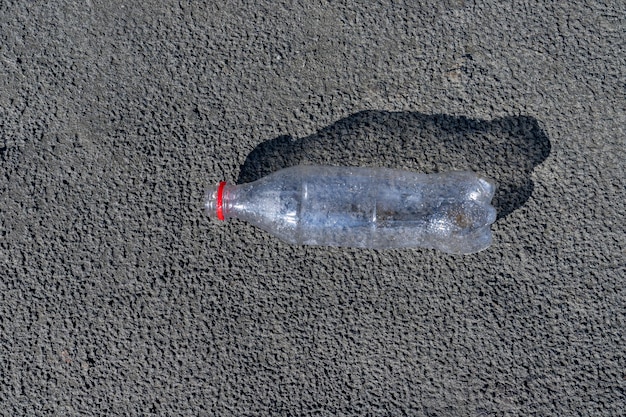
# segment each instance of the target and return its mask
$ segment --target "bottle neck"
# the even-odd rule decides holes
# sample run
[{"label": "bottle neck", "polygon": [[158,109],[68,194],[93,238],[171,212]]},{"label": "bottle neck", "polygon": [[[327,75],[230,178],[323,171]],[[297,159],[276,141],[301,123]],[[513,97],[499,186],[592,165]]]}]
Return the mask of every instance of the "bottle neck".
[{"label": "bottle neck", "polygon": [[209,217],[219,220],[224,221],[229,218],[230,206],[230,196],[236,187],[236,185],[227,184],[224,180],[217,185],[206,192],[205,205],[205,209]]}]

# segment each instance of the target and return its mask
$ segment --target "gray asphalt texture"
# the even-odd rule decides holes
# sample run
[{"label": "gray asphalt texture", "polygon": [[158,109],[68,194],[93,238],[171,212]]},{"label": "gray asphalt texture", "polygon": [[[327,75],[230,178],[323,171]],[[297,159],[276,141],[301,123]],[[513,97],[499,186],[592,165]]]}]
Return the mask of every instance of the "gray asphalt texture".
[{"label": "gray asphalt texture", "polygon": [[[3,1],[0,5],[0,415],[358,416],[619,416],[626,410],[626,168],[626,4],[622,1],[501,2],[489,1],[394,2],[226,1],[212,6],[189,1],[131,2],[91,1]],[[471,256],[453,256],[423,249],[381,251],[289,246],[240,221],[219,224],[207,218],[202,208],[205,189],[220,180],[245,182],[294,163],[393,167],[425,172],[472,168],[494,178],[500,187],[494,203],[499,211],[492,248]]]}]

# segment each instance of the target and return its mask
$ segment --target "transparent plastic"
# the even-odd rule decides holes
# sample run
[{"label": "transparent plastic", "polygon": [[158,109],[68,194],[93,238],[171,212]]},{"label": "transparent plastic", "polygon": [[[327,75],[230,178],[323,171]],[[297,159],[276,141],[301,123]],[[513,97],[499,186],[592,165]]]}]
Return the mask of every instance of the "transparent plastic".
[{"label": "transparent plastic", "polygon": [[296,166],[278,171],[255,182],[239,185],[224,184],[208,191],[205,206],[210,217],[223,219],[234,218],[244,220],[292,244],[371,248],[425,247],[453,254],[470,254],[486,249],[492,242],[490,226],[496,219],[496,210],[490,204],[496,187],[493,182],[470,171],[435,174],[423,174],[393,169],[319,166]]}]

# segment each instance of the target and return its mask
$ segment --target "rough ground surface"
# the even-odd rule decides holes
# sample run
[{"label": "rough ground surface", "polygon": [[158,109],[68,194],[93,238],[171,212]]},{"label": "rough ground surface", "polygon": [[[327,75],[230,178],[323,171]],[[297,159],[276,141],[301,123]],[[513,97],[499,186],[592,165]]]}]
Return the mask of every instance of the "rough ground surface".
[{"label": "rough ground surface", "polygon": [[[4,1],[0,3],[0,411],[2,415],[413,416],[616,416],[626,410],[626,241],[625,237],[626,5],[623,1],[501,2],[496,1],[362,2],[348,6],[314,1],[225,1],[213,6],[190,1],[131,2],[127,1]],[[481,170],[501,183],[494,245],[484,253],[463,257],[416,249],[383,251],[291,247],[241,222],[215,224],[202,213],[203,189],[219,180],[248,180],[281,166],[302,162],[400,167],[431,172],[452,168]]]}]

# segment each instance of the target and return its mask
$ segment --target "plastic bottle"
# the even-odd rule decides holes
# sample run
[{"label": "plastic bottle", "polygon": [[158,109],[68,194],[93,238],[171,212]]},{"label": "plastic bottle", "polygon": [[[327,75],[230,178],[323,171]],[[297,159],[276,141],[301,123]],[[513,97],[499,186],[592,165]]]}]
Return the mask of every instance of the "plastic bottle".
[{"label": "plastic bottle", "polygon": [[283,169],[252,183],[233,185],[223,182],[208,192],[205,206],[209,216],[222,220],[233,218],[244,220],[292,244],[373,248],[424,247],[455,254],[468,254],[486,249],[492,242],[490,226],[496,219],[496,211],[490,204],[496,187],[493,182],[472,172],[452,172],[437,174],[425,174],[382,168],[311,166],[302,165]]}]

